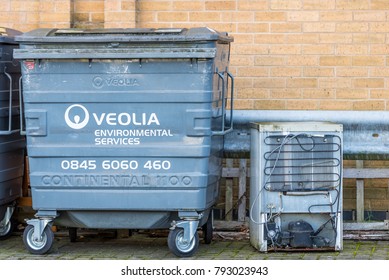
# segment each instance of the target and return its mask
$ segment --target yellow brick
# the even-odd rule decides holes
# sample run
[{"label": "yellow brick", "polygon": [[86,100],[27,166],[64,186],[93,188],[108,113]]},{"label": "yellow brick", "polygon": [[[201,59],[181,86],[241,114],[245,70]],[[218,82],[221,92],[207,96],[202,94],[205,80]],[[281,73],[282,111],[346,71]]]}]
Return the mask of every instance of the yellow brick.
[{"label": "yellow brick", "polygon": [[252,100],[239,99],[235,99],[234,102],[234,109],[239,110],[250,110],[254,109],[254,101]]},{"label": "yellow brick", "polygon": [[361,45],[359,44],[341,44],[336,47],[336,53],[339,55],[365,55],[369,53],[369,46],[366,44]]},{"label": "yellow brick", "polygon": [[238,10],[258,11],[267,10],[268,8],[268,0],[251,0],[249,1],[237,1]]},{"label": "yellow brick", "polygon": [[352,59],[352,65],[355,66],[381,66],[385,65],[385,57],[383,56],[354,56]]},{"label": "yellow brick", "polygon": [[255,34],[254,41],[257,44],[277,44],[284,43],[285,41],[285,35],[283,34]]},{"label": "yellow brick", "polygon": [[135,20],[135,13],[131,11],[126,11],[124,12],[106,12],[105,15],[105,21],[108,22],[121,22],[124,24],[122,25],[130,24],[132,25]]},{"label": "yellow brick", "polygon": [[373,77],[389,77],[389,68],[387,67],[374,67],[370,69],[370,76]]},{"label": "yellow brick", "polygon": [[74,4],[74,10],[80,13],[85,13],[103,11],[104,9],[104,2],[98,1],[76,1]]},{"label": "yellow brick", "polygon": [[353,35],[351,34],[345,34],[327,33],[329,34],[324,33],[322,34],[320,34],[320,43],[342,43],[346,44],[348,43],[352,43]]},{"label": "yellow brick", "polygon": [[[353,34],[353,42],[358,44],[362,43],[375,44],[381,44],[385,43],[386,39],[384,38],[386,37],[385,34],[381,33],[373,34],[375,33],[364,33],[366,34],[360,33],[357,33]],[[371,45],[372,48],[375,45]]]},{"label": "yellow brick", "polygon": [[92,20],[92,22],[104,22],[105,16],[105,14],[103,13],[93,13],[91,14]]},{"label": "yellow brick", "polygon": [[286,80],[283,78],[256,78],[254,79],[253,80],[255,89],[256,88],[267,88],[265,89],[272,88],[285,88],[286,84]]},{"label": "yellow brick", "polygon": [[137,0],[126,1],[122,0],[121,7],[121,11],[135,11],[136,7],[135,1]]},{"label": "yellow brick", "polygon": [[384,10],[388,10],[389,8],[389,2],[386,0],[371,0],[371,9],[374,10],[380,10],[380,9]]},{"label": "yellow brick", "polygon": [[254,65],[263,66],[270,66],[285,65],[286,58],[284,57],[270,56],[257,56],[259,57],[255,57],[254,64]]},{"label": "yellow brick", "polygon": [[347,77],[343,78],[344,77],[338,78],[333,78],[329,77],[329,78],[324,77],[319,79],[319,88],[327,89],[330,88],[338,89],[339,88],[351,88],[352,86],[352,79]]},{"label": "yellow brick", "polygon": [[286,109],[291,110],[316,110],[318,107],[318,101],[314,100],[287,100],[286,107]]},{"label": "yellow brick", "polygon": [[231,1],[205,1],[205,9],[208,10],[235,10],[236,8],[236,1]]},{"label": "yellow brick", "polygon": [[369,23],[358,23],[354,22],[352,23],[337,23],[336,26],[336,32],[343,33],[349,33],[360,32],[360,33],[369,31]]},{"label": "yellow brick", "polygon": [[259,12],[256,12],[255,15],[255,21],[263,21],[267,22],[282,21],[286,21],[286,15],[288,15],[284,12],[274,12],[263,11]]},{"label": "yellow brick", "polygon": [[287,87],[290,88],[315,88],[318,86],[318,82],[316,78],[289,78],[291,79],[287,79]]},{"label": "yellow brick", "polygon": [[183,22],[188,21],[189,15],[188,17],[188,12],[158,12],[157,16],[157,20],[163,22],[178,22],[176,21]]},{"label": "yellow brick", "polygon": [[[56,12],[63,12],[68,11],[70,12],[72,10],[73,2],[68,0],[66,1],[55,1],[55,9]],[[54,1],[50,1],[53,2],[54,2]]]},{"label": "yellow brick", "polygon": [[116,0],[106,0],[104,4],[104,10],[107,11],[119,11],[121,8],[121,2]]},{"label": "yellow brick", "polygon": [[353,108],[353,103],[350,101],[331,100],[320,100],[318,109],[321,110],[352,110]]},{"label": "yellow brick", "polygon": [[377,45],[372,45],[370,46],[371,50],[371,52],[370,53],[374,55],[375,54],[383,54],[388,55],[389,53],[389,46],[386,44],[375,44]]},{"label": "yellow brick", "polygon": [[389,90],[387,89],[385,89],[375,90],[374,89],[370,91],[370,98],[373,99],[389,99]]},{"label": "yellow brick", "polygon": [[303,98],[310,99],[331,99],[335,98],[335,90],[333,89],[303,89]]},{"label": "yellow brick", "polygon": [[269,25],[266,23],[239,23],[238,26],[238,32],[247,33],[253,33],[268,32],[269,28]]},{"label": "yellow brick", "polygon": [[[30,11],[35,11],[39,9],[39,2],[33,1],[10,1],[10,8],[8,5],[9,10],[16,12],[20,12],[25,11],[29,12]],[[1,10],[5,11],[7,8],[8,7],[3,7],[3,3],[1,3]]]},{"label": "yellow brick", "polygon": [[369,94],[368,90],[362,89],[337,89],[336,92],[336,98],[339,99],[367,99],[369,98]]},{"label": "yellow brick", "polygon": [[368,69],[363,67],[338,67],[336,71],[337,76],[340,77],[364,77],[368,76]]},{"label": "yellow brick", "polygon": [[319,34],[308,33],[292,34],[286,34],[285,37],[286,37],[285,42],[291,44],[296,44],[301,43],[299,44],[304,44],[303,46],[304,48],[305,44],[318,44],[319,42]]},{"label": "yellow brick", "polygon": [[301,45],[270,45],[270,54],[301,54]]},{"label": "yellow brick", "polygon": [[253,88],[253,78],[237,77],[235,77],[235,84],[236,88],[240,90],[246,88]]},{"label": "yellow brick", "polygon": [[254,109],[259,110],[282,110],[286,108],[286,101],[284,100],[255,100],[254,103]]},{"label": "yellow brick", "polygon": [[234,53],[239,54],[246,54],[246,55],[250,54],[255,55],[264,54],[268,54],[268,48],[270,48],[266,45],[238,45],[233,47]]},{"label": "yellow brick", "polygon": [[385,101],[376,100],[372,101],[368,100],[363,100],[365,101],[355,101],[353,104],[353,110],[385,110]]},{"label": "yellow brick", "polygon": [[374,22],[370,23],[370,32],[388,32],[389,28],[389,22]]},{"label": "yellow brick", "polygon": [[335,49],[333,44],[314,44],[310,45],[303,45],[302,48],[302,53],[305,54],[322,54],[320,55],[327,54],[333,54],[335,53]]},{"label": "yellow brick", "polygon": [[236,93],[237,98],[248,99],[268,99],[270,96],[269,91],[268,89],[254,88],[245,88],[237,90],[237,95]]},{"label": "yellow brick", "polygon": [[271,9],[290,10],[298,10],[302,8],[302,1],[300,0],[274,0],[270,2],[270,7]]},{"label": "yellow brick", "polygon": [[189,15],[189,20],[193,22],[196,21],[206,22],[215,21],[220,21],[221,19],[221,14],[218,12],[190,12]]},{"label": "yellow brick", "polygon": [[336,7],[337,9],[342,10],[368,10],[370,7],[370,1],[372,0],[337,0]]},{"label": "yellow brick", "polygon": [[146,1],[148,0],[140,0],[142,1],[137,1],[137,3],[139,11],[172,11],[172,1],[167,1],[157,2],[152,0]]},{"label": "yellow brick", "polygon": [[272,67],[270,71],[270,76],[275,77],[297,77],[301,76],[302,71],[301,68],[297,67]]},{"label": "yellow brick", "polygon": [[[354,21],[364,21],[368,22],[381,21],[386,21],[386,14],[383,10],[383,12],[373,11],[364,11],[362,12],[354,12]],[[388,0],[387,2],[389,3]]]},{"label": "yellow brick", "polygon": [[303,23],[303,32],[316,32],[320,33],[329,32],[335,32],[336,24],[332,22],[313,22],[311,23]]},{"label": "yellow brick", "polygon": [[302,27],[300,23],[272,23],[271,26],[271,32],[278,33],[297,32],[301,32],[302,28]]},{"label": "yellow brick", "polygon": [[349,11],[326,11],[320,13],[320,21],[338,22],[347,21],[352,21],[353,19],[353,12]]},{"label": "yellow brick", "polygon": [[382,78],[359,78],[354,80],[354,87],[357,88],[383,88],[384,86],[384,79]]},{"label": "yellow brick", "polygon": [[137,19],[139,23],[151,22],[155,22],[156,20],[157,14],[154,12],[153,11],[149,12],[144,11],[140,13],[137,13]]},{"label": "yellow brick", "polygon": [[303,3],[303,9],[306,10],[331,10],[335,9],[335,6],[336,0],[304,0]]},{"label": "yellow brick", "polygon": [[302,96],[301,89],[285,88],[287,89],[275,89],[271,91],[271,98],[274,99],[301,99]]},{"label": "yellow brick", "polygon": [[70,24],[70,13],[41,13],[40,16],[40,21],[43,22],[50,22],[54,23],[61,22],[69,22]]},{"label": "yellow brick", "polygon": [[321,56],[320,59],[320,65],[323,66],[350,66],[352,62],[352,61],[351,57],[347,56]]},{"label": "yellow brick", "polygon": [[309,77],[330,77],[334,76],[335,73],[334,68],[330,67],[307,67],[305,68],[304,69],[304,76]]},{"label": "yellow brick", "polygon": [[302,22],[307,21],[311,22],[318,21],[319,19],[319,12],[317,11],[289,11],[287,14],[287,20],[292,22],[295,21]]},{"label": "yellow brick", "polygon": [[252,34],[245,34],[241,33],[243,34],[233,34],[234,39],[234,43],[232,44],[253,44],[254,42],[254,35]]},{"label": "yellow brick", "polygon": [[173,1],[173,10],[176,11],[203,11],[205,8],[205,2],[203,1]]},{"label": "yellow brick", "polygon": [[254,22],[254,12],[246,11],[236,11],[228,12],[230,11],[225,11],[221,13],[221,17],[222,21],[233,22]]},{"label": "yellow brick", "polygon": [[317,66],[318,64],[318,57],[316,56],[310,56],[312,55],[306,56],[302,55],[298,55],[296,56],[289,56],[287,59],[287,65],[294,66]]},{"label": "yellow brick", "polygon": [[241,77],[265,77],[269,75],[269,71],[267,68],[259,67],[240,67],[238,70],[238,75]]}]

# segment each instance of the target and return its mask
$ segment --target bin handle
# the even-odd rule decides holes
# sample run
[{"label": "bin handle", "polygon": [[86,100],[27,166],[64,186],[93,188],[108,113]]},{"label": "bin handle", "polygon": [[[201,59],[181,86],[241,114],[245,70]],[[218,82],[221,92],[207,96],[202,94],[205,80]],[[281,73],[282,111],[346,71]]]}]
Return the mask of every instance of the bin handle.
[{"label": "bin handle", "polygon": [[23,130],[23,121],[24,117],[23,112],[23,105],[22,88],[22,75],[19,79],[19,99],[20,115],[19,113],[20,119],[20,135],[26,135],[26,130]]},{"label": "bin handle", "polygon": [[224,73],[217,72],[217,73],[219,77],[222,81],[222,130],[218,131],[212,131],[212,136],[223,136],[233,131],[233,105],[234,85],[234,78],[232,74],[227,71],[227,84],[228,82],[228,78],[232,79],[231,80],[231,94],[230,101],[231,105],[230,116],[230,127],[226,128],[225,123],[226,102],[225,97],[226,94],[225,83]]},{"label": "bin handle", "polygon": [[9,79],[9,91],[8,116],[8,129],[6,130],[0,130],[0,135],[9,135],[13,133],[19,131],[17,130],[12,130],[12,94],[13,90],[12,86],[13,82],[12,77],[9,73],[6,72],[6,68],[5,66],[4,72],[5,76]]}]

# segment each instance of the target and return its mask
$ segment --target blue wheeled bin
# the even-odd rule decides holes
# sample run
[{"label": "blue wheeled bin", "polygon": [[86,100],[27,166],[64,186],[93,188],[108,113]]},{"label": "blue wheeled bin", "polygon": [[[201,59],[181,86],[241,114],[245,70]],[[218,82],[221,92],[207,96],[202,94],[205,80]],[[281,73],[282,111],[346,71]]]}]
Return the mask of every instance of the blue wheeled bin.
[{"label": "blue wheeled bin", "polygon": [[29,220],[24,235],[24,241],[28,250],[36,255],[46,253],[52,245],[53,235],[49,225],[53,222],[71,228],[171,229],[168,239],[169,248],[175,255],[184,257],[193,255],[199,244],[197,227],[203,227],[206,244],[212,239],[212,209],[218,197],[222,165],[223,135],[232,130],[232,114],[226,117],[226,107],[232,105],[233,79],[228,70],[231,36],[206,28],[186,29],[115,29],[93,30],[65,29],[39,29],[24,34],[16,39],[21,46],[13,55],[22,61],[23,95],[33,208],[37,211],[35,219]]},{"label": "blue wheeled bin", "polygon": [[18,88],[20,75],[20,63],[13,60],[13,50],[19,46],[14,40],[14,37],[22,33],[12,29],[0,27],[0,239],[4,239],[12,233],[15,223],[11,218],[14,211],[16,201],[22,194],[22,189],[24,166],[24,158],[25,142],[24,137],[20,135],[19,116],[19,97]]}]

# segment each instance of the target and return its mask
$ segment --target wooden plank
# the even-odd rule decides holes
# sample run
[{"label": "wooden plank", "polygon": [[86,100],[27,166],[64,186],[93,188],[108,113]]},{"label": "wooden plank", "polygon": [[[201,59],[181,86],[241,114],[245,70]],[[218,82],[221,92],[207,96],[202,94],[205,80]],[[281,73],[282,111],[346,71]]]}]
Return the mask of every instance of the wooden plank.
[{"label": "wooden plank", "polygon": [[[364,180],[362,179],[357,179],[356,182],[356,218],[357,222],[363,222],[364,220]],[[359,168],[363,168],[363,161],[361,160],[357,160],[356,163],[356,167]]]},{"label": "wooden plank", "polygon": [[[226,182],[225,201],[226,199],[225,206],[225,220],[228,221],[232,221],[233,213],[232,214],[233,202],[233,178],[231,177],[227,177]],[[232,168],[233,166],[233,159],[226,159],[226,164],[227,168]]]},{"label": "wooden plank", "polygon": [[18,199],[17,206],[20,207],[31,207],[32,205],[32,198],[30,197],[21,197]]},{"label": "wooden plank", "polygon": [[246,187],[247,167],[247,160],[245,159],[240,159],[239,162],[239,187],[238,196],[239,200],[238,207],[238,220],[239,222],[243,222],[245,221],[246,213]]},{"label": "wooden plank", "polygon": [[343,178],[349,178],[368,179],[372,178],[376,179],[380,179],[378,178],[384,179],[389,178],[389,169],[368,168],[362,169],[364,168],[348,168],[343,170]]}]

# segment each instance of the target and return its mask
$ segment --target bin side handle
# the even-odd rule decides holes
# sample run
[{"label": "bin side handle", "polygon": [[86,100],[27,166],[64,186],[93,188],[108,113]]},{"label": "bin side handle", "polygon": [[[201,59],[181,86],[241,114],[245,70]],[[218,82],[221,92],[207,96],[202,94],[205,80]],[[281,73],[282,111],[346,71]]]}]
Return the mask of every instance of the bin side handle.
[{"label": "bin side handle", "polygon": [[12,130],[12,95],[13,89],[12,85],[13,83],[12,76],[8,73],[6,72],[6,68],[5,66],[4,72],[5,76],[9,79],[9,91],[8,116],[8,129],[6,130],[0,130],[0,135],[9,135],[13,133],[19,131],[17,130]]},{"label": "bin side handle", "polygon": [[231,93],[230,102],[231,106],[230,113],[230,126],[226,128],[225,122],[226,104],[226,99],[225,97],[227,93],[228,95],[228,84],[227,86],[227,90],[226,90],[224,73],[217,72],[217,73],[219,77],[222,81],[222,129],[219,131],[212,131],[212,136],[222,136],[232,132],[233,128],[233,106],[234,86],[234,78],[232,74],[227,71],[227,84],[228,82],[228,78],[232,79],[231,80]]},{"label": "bin side handle", "polygon": [[19,79],[19,97],[20,115],[20,135],[26,135],[26,130],[23,130],[23,121],[24,117],[23,110],[23,105],[22,88],[22,75]]}]

